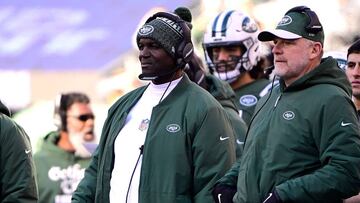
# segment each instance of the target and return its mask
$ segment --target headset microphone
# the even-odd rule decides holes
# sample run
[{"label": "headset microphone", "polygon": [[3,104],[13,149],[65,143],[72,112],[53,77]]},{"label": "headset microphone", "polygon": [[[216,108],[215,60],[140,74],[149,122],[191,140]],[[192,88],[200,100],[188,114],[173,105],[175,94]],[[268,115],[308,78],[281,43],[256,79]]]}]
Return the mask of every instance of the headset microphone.
[{"label": "headset microphone", "polygon": [[176,68],[174,69],[164,71],[155,73],[143,73],[138,76],[139,79],[142,80],[155,80],[159,78],[159,77],[166,76],[172,74],[181,68],[184,68],[187,62],[188,63],[190,60],[191,56],[193,53],[193,46],[191,46],[189,45],[184,47],[183,51],[182,55],[183,53],[184,58],[178,58],[176,62]]},{"label": "headset microphone", "polygon": [[271,66],[264,69],[264,74],[266,75],[270,75],[274,69],[275,68],[274,65]]},{"label": "headset microphone", "polygon": [[143,73],[138,76],[139,79],[142,80],[155,80],[159,78],[159,77],[166,76],[172,74],[178,70],[180,68],[176,68],[174,69],[173,69],[161,72],[153,73]]},{"label": "headset microphone", "polygon": [[159,77],[158,74],[149,74],[143,73],[141,74],[137,77],[141,80],[154,80],[158,78]]}]

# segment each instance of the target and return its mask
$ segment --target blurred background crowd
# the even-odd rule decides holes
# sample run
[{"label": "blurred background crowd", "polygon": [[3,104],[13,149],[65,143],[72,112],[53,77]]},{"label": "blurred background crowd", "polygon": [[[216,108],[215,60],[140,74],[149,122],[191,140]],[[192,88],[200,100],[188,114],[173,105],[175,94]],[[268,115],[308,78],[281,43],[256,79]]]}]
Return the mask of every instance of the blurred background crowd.
[{"label": "blurred background crowd", "polygon": [[[193,17],[192,37],[198,56],[203,56],[202,39],[208,22],[221,11],[229,9],[240,9],[258,21],[262,29],[273,28],[280,19],[285,11],[294,6],[301,5],[306,5],[317,13],[324,27],[325,33],[325,51],[345,51],[352,42],[359,37],[360,29],[360,14],[358,10],[360,6],[360,1],[354,0],[211,0],[211,2],[204,0],[101,0],[74,1],[70,0],[55,1],[35,0],[0,0],[0,98],[12,111],[14,119],[26,130],[30,137],[36,152],[36,141],[55,127],[53,121],[54,101],[57,95],[64,92],[77,91],[86,93],[92,99],[92,106],[96,115],[95,132],[99,136],[108,108],[113,102],[122,95],[143,84],[137,77],[141,71],[137,56],[138,52],[135,41],[135,32],[154,11],[171,11],[180,6],[185,6],[191,9]],[[270,49],[263,49],[263,54],[269,53]]]}]

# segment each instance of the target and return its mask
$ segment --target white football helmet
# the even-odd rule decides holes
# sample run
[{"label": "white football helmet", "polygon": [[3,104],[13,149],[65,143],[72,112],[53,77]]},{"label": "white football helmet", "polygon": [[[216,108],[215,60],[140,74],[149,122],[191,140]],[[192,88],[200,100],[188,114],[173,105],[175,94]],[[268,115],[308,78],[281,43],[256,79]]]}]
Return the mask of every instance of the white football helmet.
[{"label": "white football helmet", "polygon": [[[203,47],[205,54],[205,59],[211,73],[217,77],[230,83],[236,80],[242,72],[251,70],[257,63],[259,59],[259,46],[260,44],[257,38],[259,31],[258,27],[254,20],[245,14],[239,11],[232,10],[223,12],[216,16],[209,24],[203,40]],[[229,64],[236,64],[226,69],[230,71],[218,72],[218,64],[214,63],[212,55],[212,47],[222,47],[224,46],[241,46],[244,50],[242,56],[231,57]]]}]

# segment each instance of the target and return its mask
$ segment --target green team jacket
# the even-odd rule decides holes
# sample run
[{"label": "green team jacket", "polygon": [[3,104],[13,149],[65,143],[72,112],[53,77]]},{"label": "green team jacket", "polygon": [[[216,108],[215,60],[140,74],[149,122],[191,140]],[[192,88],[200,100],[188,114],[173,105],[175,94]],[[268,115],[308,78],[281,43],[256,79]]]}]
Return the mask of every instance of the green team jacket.
[{"label": "green team jacket", "polygon": [[236,150],[236,156],[238,159],[241,155],[244,141],[246,133],[247,127],[243,119],[239,115],[235,102],[235,94],[230,85],[226,82],[221,80],[213,75],[208,74],[204,77],[208,86],[208,90],[210,93],[222,106],[225,109],[228,116],[231,124],[234,129],[236,136],[236,140],[235,144]]},{"label": "green team jacket", "polygon": [[[224,110],[216,100],[207,92],[184,76],[180,82],[162,102],[153,108],[151,119],[144,145],[143,156],[140,175],[139,196],[139,203],[189,203],[212,202],[211,190],[217,180],[222,177],[235,161],[234,134]],[[92,159],[90,166],[86,169],[84,178],[80,183],[72,198],[72,202],[87,202],[105,203],[109,202],[110,182],[114,158],[114,142],[130,110],[137,102],[147,87],[141,87],[120,98],[110,109],[104,125],[99,145]]]},{"label": "green team jacket", "polygon": [[338,68],[334,59],[328,57],[316,68],[286,88],[280,79],[280,85],[274,88],[272,92],[261,99],[256,109],[258,113],[251,124],[242,157],[219,182],[222,184],[237,185],[237,192],[232,200],[237,203],[262,202],[271,191],[275,189],[283,202],[295,202],[318,203],[343,202],[340,200],[357,194],[360,190],[360,150],[359,127],[356,111],[351,99],[351,87],[343,71]]},{"label": "green team jacket", "polygon": [[268,89],[267,89],[271,84],[269,80],[265,79],[258,79],[246,85],[245,85],[238,89],[234,90],[236,99],[236,104],[239,111],[241,111],[241,116],[242,118],[245,122],[247,126],[248,126],[253,115],[256,105],[258,101]]},{"label": "green team jacket", "polygon": [[34,159],[36,168],[39,193],[39,203],[58,203],[69,202],[71,201],[71,197],[81,179],[83,178],[85,169],[89,164],[91,158],[81,158],[70,152],[68,152],[58,147],[57,144],[59,137],[59,132],[54,131],[46,135],[43,140],[40,150],[34,155]]},{"label": "green team jacket", "polygon": [[35,168],[32,156],[31,146],[29,138],[23,129],[9,117],[10,113],[4,105],[0,101],[0,192],[0,202],[25,203],[36,203],[38,198],[36,181],[35,176]]}]

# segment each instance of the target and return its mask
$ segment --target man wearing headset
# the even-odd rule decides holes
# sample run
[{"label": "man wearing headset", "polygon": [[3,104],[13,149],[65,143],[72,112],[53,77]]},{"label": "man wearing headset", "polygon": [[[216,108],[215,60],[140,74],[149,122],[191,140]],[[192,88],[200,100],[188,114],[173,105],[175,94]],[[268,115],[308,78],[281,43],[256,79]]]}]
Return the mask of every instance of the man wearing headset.
[{"label": "man wearing headset", "polygon": [[[324,203],[342,202],[342,200],[358,193],[360,189],[360,149],[359,126],[356,110],[351,100],[351,87],[344,72],[337,65],[337,61],[331,57],[321,60],[323,52],[324,32],[315,12],[304,6],[299,6],[289,10],[281,20],[275,30],[261,32],[258,37],[260,41],[273,41],[274,67],[273,73],[279,78],[279,85],[275,86],[270,93],[262,98],[257,106],[252,124],[249,128],[242,157],[233,167],[219,182],[214,190],[214,199],[220,199],[221,203],[228,202],[244,203],[253,202],[275,203],[288,202]],[[237,193],[223,202],[221,198],[227,195],[231,196],[228,189],[237,186]]]},{"label": "man wearing headset", "polygon": [[34,154],[34,158],[37,170],[37,177],[39,188],[39,203],[62,203],[71,202],[71,197],[81,179],[83,178],[85,169],[89,165],[91,153],[88,146],[94,143],[95,138],[94,133],[94,115],[90,105],[90,100],[86,94],[75,92],[68,93],[59,95],[55,103],[55,120],[58,130],[51,132],[44,137],[40,150]]},{"label": "man wearing headset", "polygon": [[193,52],[190,29],[180,17],[170,13],[160,12],[149,18],[139,30],[137,36],[137,42],[142,72],[139,79],[152,81],[147,85],[136,89],[120,98],[110,109],[104,125],[99,146],[96,151],[90,164],[72,199],[72,203],[79,202],[113,203],[117,202],[156,203],[164,202],[180,203],[191,202],[196,203],[213,201],[210,192],[216,181],[223,176],[235,160],[234,133],[224,110],[218,102],[208,93],[189,79],[183,70]]}]

